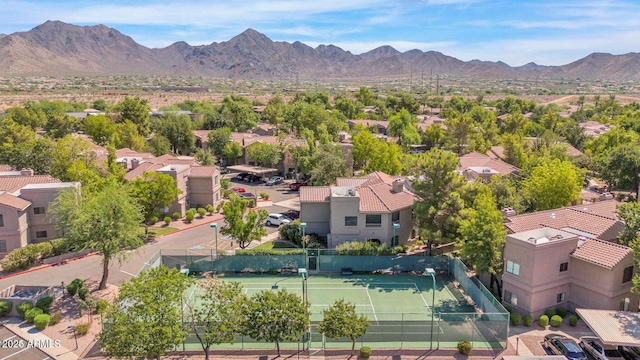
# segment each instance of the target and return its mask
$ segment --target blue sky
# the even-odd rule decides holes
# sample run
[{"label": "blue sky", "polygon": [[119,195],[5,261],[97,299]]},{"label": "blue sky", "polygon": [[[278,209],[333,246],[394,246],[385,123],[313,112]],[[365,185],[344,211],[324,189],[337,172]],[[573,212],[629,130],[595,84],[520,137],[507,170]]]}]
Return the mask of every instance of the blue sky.
[{"label": "blue sky", "polygon": [[564,0],[555,1],[503,0],[494,1],[474,0],[228,0],[155,0],[100,1],[96,0],[1,0],[0,33],[9,34],[30,29],[48,20],[58,20],[77,25],[103,24],[116,29],[143,45],[155,48],[167,46],[179,40],[196,45],[226,41],[248,28],[253,28],[275,41],[299,41],[314,47],[320,44],[333,44],[358,55],[382,45],[390,45],[402,52],[413,49],[438,51],[465,61],[475,59],[505,62],[515,67],[532,61],[542,65],[560,65],[569,63],[594,52],[621,54],[640,51],[640,1],[636,0]]}]

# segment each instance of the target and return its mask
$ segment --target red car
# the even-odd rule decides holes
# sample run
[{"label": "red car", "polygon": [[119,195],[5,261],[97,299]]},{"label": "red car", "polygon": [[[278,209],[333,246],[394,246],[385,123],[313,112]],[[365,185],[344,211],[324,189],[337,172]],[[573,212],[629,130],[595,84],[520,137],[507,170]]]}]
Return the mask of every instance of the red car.
[{"label": "red car", "polygon": [[244,193],[246,192],[245,188],[239,187],[234,187],[230,189],[233,191],[239,193]]},{"label": "red car", "polygon": [[308,183],[306,182],[295,182],[290,184],[289,185],[289,189],[293,191],[297,191],[303,186],[308,186]]}]

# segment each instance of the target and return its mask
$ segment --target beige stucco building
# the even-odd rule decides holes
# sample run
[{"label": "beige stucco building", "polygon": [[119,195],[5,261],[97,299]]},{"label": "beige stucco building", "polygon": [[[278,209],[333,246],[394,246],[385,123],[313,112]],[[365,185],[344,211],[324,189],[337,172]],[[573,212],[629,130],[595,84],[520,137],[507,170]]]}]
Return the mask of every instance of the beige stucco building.
[{"label": "beige stucco building", "polygon": [[[300,221],[307,224],[306,232],[327,236],[327,246],[332,249],[345,242],[354,241],[377,240],[384,244],[392,245],[405,243],[415,235],[411,208],[415,199],[414,195],[409,189],[404,179],[400,178],[396,179],[379,171],[362,177],[352,178],[338,178],[335,186],[323,186],[319,187],[309,186],[300,188]],[[400,225],[395,230],[396,239],[394,241],[394,224]]]}]

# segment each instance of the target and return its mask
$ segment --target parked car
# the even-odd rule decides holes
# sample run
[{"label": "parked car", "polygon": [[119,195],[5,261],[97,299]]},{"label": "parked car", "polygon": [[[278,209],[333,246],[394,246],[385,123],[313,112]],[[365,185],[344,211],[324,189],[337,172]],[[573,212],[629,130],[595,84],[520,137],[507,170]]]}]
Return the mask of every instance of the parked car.
[{"label": "parked car", "polygon": [[228,174],[230,172],[229,169],[228,169],[225,167],[219,167],[219,170],[221,174]]},{"label": "parked car", "polygon": [[289,189],[294,191],[298,191],[302,186],[308,186],[308,182],[296,182],[289,184]]},{"label": "parked car", "polygon": [[582,350],[576,343],[575,341],[560,334],[552,333],[544,336],[544,342],[545,346],[549,348],[553,353],[558,355],[562,355],[571,360],[580,360],[587,359],[586,354]]},{"label": "parked car", "polygon": [[281,213],[284,215],[289,218],[289,219],[294,220],[298,219],[300,216],[300,212],[295,210],[290,209],[285,212]]},{"label": "parked car", "polygon": [[271,177],[266,183],[267,186],[271,186],[275,185],[280,184],[284,181],[283,177],[277,176],[273,177]]},{"label": "parked car", "polygon": [[290,223],[291,221],[289,218],[282,214],[276,213],[272,214],[269,214],[266,220],[266,225],[269,226],[279,226],[281,225]]},{"label": "parked car", "polygon": [[245,193],[246,191],[246,189],[242,187],[232,187],[231,190],[238,193]]},{"label": "parked car", "polygon": [[619,360],[624,359],[622,355],[616,346],[605,345],[601,342],[599,338],[591,336],[586,336],[584,337],[580,337],[580,341],[579,345],[585,352],[589,354],[597,360]]},{"label": "parked car", "polygon": [[626,360],[640,360],[640,347],[622,346],[618,346],[618,350],[621,354],[622,357]]},{"label": "parked car", "polygon": [[262,181],[262,177],[259,176],[254,174],[249,174],[249,175],[245,177],[244,181],[252,183],[256,182],[260,182]]},{"label": "parked car", "polygon": [[241,181],[245,181],[245,178],[249,176],[251,174],[244,172],[240,173],[236,176],[237,179]]}]

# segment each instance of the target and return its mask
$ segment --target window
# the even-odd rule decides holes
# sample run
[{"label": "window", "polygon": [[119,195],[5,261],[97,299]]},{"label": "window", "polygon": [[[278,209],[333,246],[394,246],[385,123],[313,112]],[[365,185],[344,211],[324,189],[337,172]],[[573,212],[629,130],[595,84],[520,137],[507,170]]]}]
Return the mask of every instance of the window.
[{"label": "window", "polygon": [[214,180],[214,184],[215,184],[217,185],[219,181],[219,177],[220,176],[216,175]]},{"label": "window", "polygon": [[381,217],[381,215],[366,215],[366,227],[380,227],[382,222]]},{"label": "window", "polygon": [[392,215],[392,222],[399,222],[400,218],[400,213],[398,210],[397,212],[393,212]]},{"label": "window", "polygon": [[345,216],[345,226],[357,226],[357,216]]},{"label": "window", "polygon": [[629,266],[624,269],[623,278],[622,283],[626,283],[632,280],[633,276],[633,266]]},{"label": "window", "polygon": [[37,215],[45,214],[46,210],[45,211],[45,207],[34,207],[33,210],[34,214]]},{"label": "window", "polygon": [[560,270],[558,271],[563,272],[569,271],[568,270],[568,262],[564,262],[560,264]]},{"label": "window", "polygon": [[517,276],[519,276],[520,265],[517,263],[507,260],[507,262],[506,271],[511,274]]},{"label": "window", "polygon": [[6,240],[0,240],[0,253],[6,253],[7,251]]},{"label": "window", "polygon": [[566,296],[566,293],[564,292],[557,294],[557,303],[560,303],[564,301]]},{"label": "window", "polygon": [[4,227],[3,215],[1,213],[0,216],[0,227]]},{"label": "window", "polygon": [[47,231],[36,231],[36,238],[47,238]]},{"label": "window", "polygon": [[505,290],[504,301],[509,304],[516,306],[518,305],[518,302],[517,295],[507,290]]},{"label": "window", "polygon": [[215,201],[218,202],[219,200],[219,193],[216,193],[216,196]]}]

